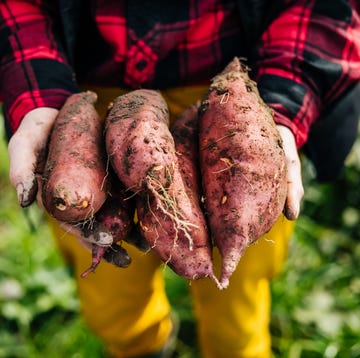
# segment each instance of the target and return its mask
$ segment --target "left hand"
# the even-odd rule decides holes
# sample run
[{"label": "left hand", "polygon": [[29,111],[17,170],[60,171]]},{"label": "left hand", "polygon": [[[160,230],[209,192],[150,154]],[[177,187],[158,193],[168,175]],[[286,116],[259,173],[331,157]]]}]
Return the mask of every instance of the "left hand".
[{"label": "left hand", "polygon": [[281,125],[277,125],[280,135],[283,141],[283,146],[286,158],[287,170],[287,196],[284,210],[284,214],[288,220],[295,220],[299,216],[300,210],[300,206],[302,198],[304,194],[304,190],[302,182],[301,168],[301,164],[296,145],[294,136],[292,132],[288,127]]}]

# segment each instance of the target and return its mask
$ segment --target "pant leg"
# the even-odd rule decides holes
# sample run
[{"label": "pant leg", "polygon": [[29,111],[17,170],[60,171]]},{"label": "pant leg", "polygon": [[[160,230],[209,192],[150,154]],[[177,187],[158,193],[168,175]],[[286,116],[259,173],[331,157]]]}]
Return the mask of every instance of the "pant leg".
[{"label": "pant leg", "polygon": [[[194,301],[194,308],[198,326],[199,342],[202,353],[202,358],[218,358],[223,357],[240,358],[267,358],[271,356],[271,340],[269,328],[270,313],[271,307],[270,281],[281,268],[286,257],[289,239],[293,232],[294,224],[281,216],[273,228],[248,249],[231,278],[229,288],[220,292],[211,280],[207,279],[192,282],[190,286]],[[169,90],[163,93],[164,97],[169,105],[170,113],[173,117],[182,112],[186,106],[194,103],[203,96],[207,89],[202,86]],[[219,277],[221,264],[219,252],[214,249],[214,258],[217,278]]]},{"label": "pant leg", "polygon": [[[207,280],[194,281],[190,286],[194,297],[194,308],[198,323],[199,341],[203,358],[217,358],[221,357],[244,358],[269,358],[271,354],[271,339],[269,329],[271,298],[269,285],[271,279],[281,268],[287,253],[288,241],[293,231],[294,222],[290,222],[282,216],[271,230],[248,249],[230,279],[230,287],[220,292],[211,281]],[[214,258],[218,276],[220,269],[220,257],[217,250]]]},{"label": "pant leg", "polygon": [[80,275],[91,263],[91,253],[80,245],[75,238],[63,232],[54,220],[50,220],[51,225],[57,242],[62,253],[68,262],[73,268],[78,290],[82,313],[90,329],[103,340],[107,348],[115,358],[133,357],[157,351],[163,347],[171,330],[170,307],[164,290],[163,269],[158,258],[151,253],[145,254],[130,245],[123,244],[132,259],[132,264],[127,268],[119,268],[102,261],[94,273],[82,279]]}]

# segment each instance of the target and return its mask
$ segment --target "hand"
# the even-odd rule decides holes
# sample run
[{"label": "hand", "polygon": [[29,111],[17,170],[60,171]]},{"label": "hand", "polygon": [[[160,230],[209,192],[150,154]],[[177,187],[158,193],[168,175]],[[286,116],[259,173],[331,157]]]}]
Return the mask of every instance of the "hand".
[{"label": "hand", "polygon": [[284,214],[289,220],[293,220],[297,219],[300,211],[300,206],[301,200],[304,194],[304,190],[302,182],[301,169],[301,164],[296,145],[294,136],[290,129],[282,125],[277,125],[280,135],[283,141],[283,146],[286,158],[287,170],[287,182],[288,188],[287,193],[287,197],[284,210]]},{"label": "hand", "polygon": [[[8,147],[10,163],[9,173],[10,181],[13,186],[16,190],[19,203],[22,207],[26,207],[32,204],[36,199],[40,207],[43,207],[41,200],[41,178],[45,163],[47,150],[47,146],[51,130],[59,110],[51,108],[43,107],[30,111],[23,119],[18,129],[10,139]],[[93,230],[87,230],[86,226],[67,224],[59,221],[59,225],[67,232],[72,233],[85,248],[91,248],[91,243],[99,243],[103,245],[109,245],[112,241],[112,236],[108,233],[106,229],[99,225]]]},{"label": "hand", "polygon": [[16,190],[19,203],[22,207],[26,207],[30,205],[35,201],[38,189],[36,174],[41,173],[43,168],[46,157],[46,149],[51,130],[59,110],[51,108],[43,107],[32,110],[25,115],[19,127],[10,140],[8,147],[10,163],[9,174],[11,183]]}]

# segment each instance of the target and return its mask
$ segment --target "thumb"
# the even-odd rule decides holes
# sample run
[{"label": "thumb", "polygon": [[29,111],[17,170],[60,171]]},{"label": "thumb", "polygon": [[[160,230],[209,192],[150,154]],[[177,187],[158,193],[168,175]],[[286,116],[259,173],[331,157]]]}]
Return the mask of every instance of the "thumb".
[{"label": "thumb", "polygon": [[283,146],[285,154],[287,167],[287,196],[284,211],[285,216],[290,220],[296,220],[300,212],[300,206],[302,198],[304,194],[304,190],[302,181],[301,168],[301,164],[296,145],[294,136],[290,129],[286,127],[281,125],[277,125],[280,135],[283,141]]},{"label": "thumb", "polygon": [[10,140],[8,145],[9,159],[10,164],[9,169],[9,178],[12,185],[16,190],[19,203],[22,207],[28,206],[36,199],[37,187],[36,173],[41,170],[46,158],[46,150],[50,132],[58,112],[58,110],[51,108],[42,107],[33,110],[25,115],[19,127]]}]

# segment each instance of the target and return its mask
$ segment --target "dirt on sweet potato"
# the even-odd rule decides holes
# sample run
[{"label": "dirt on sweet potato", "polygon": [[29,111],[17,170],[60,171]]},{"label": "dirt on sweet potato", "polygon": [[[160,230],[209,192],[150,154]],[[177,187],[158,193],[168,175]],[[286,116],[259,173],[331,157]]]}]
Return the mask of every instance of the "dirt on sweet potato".
[{"label": "dirt on sweet potato", "polygon": [[270,229],[283,211],[287,191],[285,154],[282,145],[282,141],[274,122],[272,110],[261,99],[256,84],[249,78],[247,69],[236,57],[223,71],[213,79],[208,92],[203,99],[199,110],[200,120],[200,163],[207,216],[212,237],[222,256],[222,274],[220,280],[222,286],[227,288],[231,276],[247,247]]},{"label": "dirt on sweet potato", "polygon": [[48,155],[42,181],[42,201],[45,208],[51,216],[58,220],[66,222],[73,223],[90,219],[105,202],[107,190],[107,183],[106,158],[104,144],[102,123],[94,106],[98,96],[93,92],[87,91],[71,95],[61,109],[55,121],[50,138]]},{"label": "dirt on sweet potato", "polygon": [[140,230],[154,252],[179,275],[191,280],[206,277],[210,277],[216,280],[212,271],[211,250],[206,225],[204,225],[203,216],[198,213],[198,204],[194,205],[188,194],[189,188],[185,183],[179,168],[177,151],[173,137],[169,129],[169,118],[167,105],[159,92],[151,90],[136,90],[115,99],[106,118],[106,147],[112,165],[119,178],[129,190],[133,191],[136,196],[136,204]]}]

